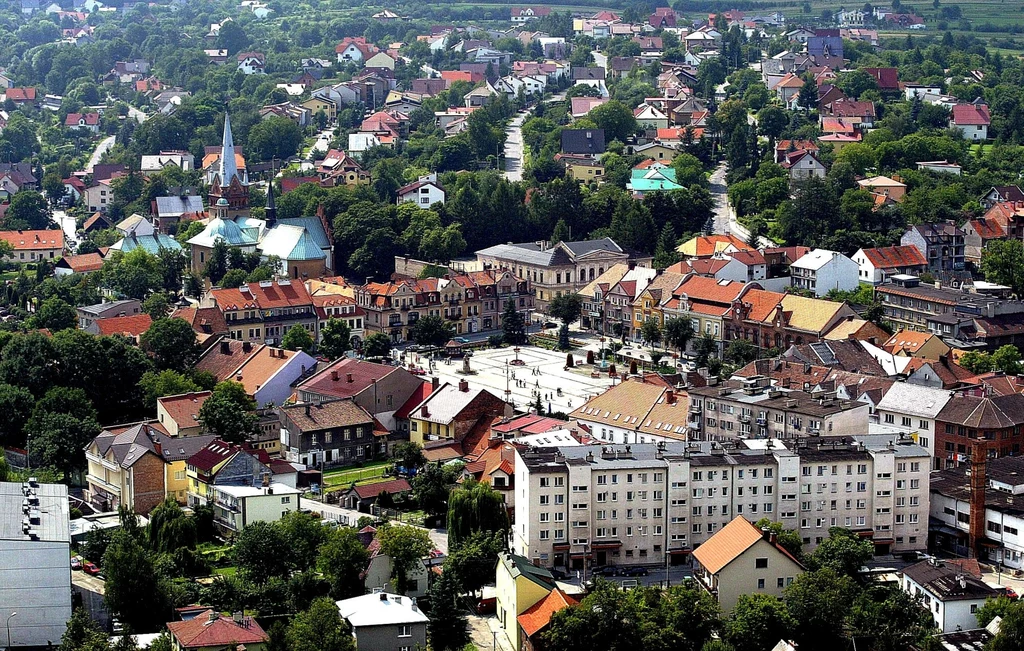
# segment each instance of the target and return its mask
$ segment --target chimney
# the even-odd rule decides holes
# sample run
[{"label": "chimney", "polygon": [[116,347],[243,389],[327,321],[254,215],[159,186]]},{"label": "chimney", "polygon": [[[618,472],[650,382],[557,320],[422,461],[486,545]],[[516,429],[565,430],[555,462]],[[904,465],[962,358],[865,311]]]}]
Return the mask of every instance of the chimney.
[{"label": "chimney", "polygon": [[331,373],[331,380],[334,381],[338,381],[339,379],[339,374],[337,370],[332,370]]},{"label": "chimney", "polygon": [[230,354],[230,344],[228,340],[222,340],[220,343],[220,354]]},{"label": "chimney", "polygon": [[346,373],[345,376],[345,381],[349,383],[350,384],[352,384],[352,374],[350,373]]},{"label": "chimney", "polygon": [[247,341],[243,343],[243,352],[247,352],[245,353],[251,352],[252,348],[252,343]]},{"label": "chimney", "polygon": [[305,413],[306,417],[310,417],[311,413],[311,407],[309,403],[305,404]]},{"label": "chimney", "polygon": [[675,394],[673,389],[667,389],[665,395],[665,402],[668,404],[675,404],[676,400],[675,398]]},{"label": "chimney", "polygon": [[458,387],[460,392],[468,392],[469,390],[468,381],[463,379],[459,381],[459,383]]},{"label": "chimney", "polygon": [[428,406],[426,405],[422,405],[421,408],[421,416],[425,418],[429,417],[429,413]]},{"label": "chimney", "polygon": [[439,387],[439,377],[435,376],[431,378],[431,387],[432,391],[436,391]]},{"label": "chimney", "polygon": [[212,623],[218,620],[219,614],[214,611],[210,611],[208,620],[211,624]]},{"label": "chimney", "polygon": [[987,453],[987,447],[983,439],[974,442],[970,465],[970,512],[969,535],[970,549],[975,553],[977,558],[983,558],[981,545],[986,536],[986,506],[985,502],[987,481],[986,475]]}]

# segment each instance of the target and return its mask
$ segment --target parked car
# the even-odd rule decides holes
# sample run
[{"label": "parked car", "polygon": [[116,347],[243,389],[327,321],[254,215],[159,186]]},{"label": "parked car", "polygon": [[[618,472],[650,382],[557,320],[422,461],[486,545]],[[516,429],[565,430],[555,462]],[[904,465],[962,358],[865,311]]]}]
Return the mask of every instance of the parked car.
[{"label": "parked car", "polygon": [[592,573],[595,576],[606,576],[604,577],[616,576],[618,572],[618,568],[614,566],[602,566],[593,568]]},{"label": "parked car", "polygon": [[71,557],[70,566],[72,570],[82,570],[83,565],[82,564],[82,558],[78,555]]},{"label": "parked car", "polygon": [[625,567],[620,569],[619,574],[621,576],[648,576],[649,572],[647,568],[640,566],[635,567]]},{"label": "parked car", "polygon": [[85,573],[91,575],[96,576],[100,574],[100,568],[96,564],[87,561],[83,565],[83,569]]},{"label": "parked car", "polygon": [[1015,590],[1009,587],[1005,587],[1005,596],[1012,600],[1015,600],[1019,598],[1019,595],[1015,591]]}]

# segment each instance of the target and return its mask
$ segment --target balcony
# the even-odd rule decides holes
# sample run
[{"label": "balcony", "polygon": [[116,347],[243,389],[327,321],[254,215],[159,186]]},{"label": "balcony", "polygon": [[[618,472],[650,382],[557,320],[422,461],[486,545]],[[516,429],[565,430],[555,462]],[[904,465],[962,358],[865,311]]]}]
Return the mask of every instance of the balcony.
[{"label": "balcony", "polygon": [[402,305],[400,308],[400,310],[404,312],[409,310],[410,308],[410,307],[406,305]]},{"label": "balcony", "polygon": [[738,419],[740,423],[749,424],[751,421],[751,415],[741,414],[738,418]]},{"label": "balcony", "polygon": [[703,409],[701,404],[691,403],[689,407],[690,413],[698,413],[696,414],[702,413]]},{"label": "balcony", "polygon": [[756,422],[759,427],[766,427],[767,425],[767,419],[765,418],[759,418],[755,420],[757,421]]}]

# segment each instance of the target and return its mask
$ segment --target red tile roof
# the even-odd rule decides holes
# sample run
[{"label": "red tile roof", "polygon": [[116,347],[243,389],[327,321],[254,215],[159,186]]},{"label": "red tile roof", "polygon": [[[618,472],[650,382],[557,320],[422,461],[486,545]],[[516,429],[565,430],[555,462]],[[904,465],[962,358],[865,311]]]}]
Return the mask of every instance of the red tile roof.
[{"label": "red tile roof", "polygon": [[80,122],[83,122],[87,126],[98,126],[100,117],[98,113],[92,112],[94,113],[86,113],[82,114],[78,113],[69,113],[66,118],[65,122],[65,126],[74,128],[80,126]]},{"label": "red tile roof", "polygon": [[8,242],[17,251],[64,249],[64,231],[56,230],[0,231],[0,239]]},{"label": "red tile roof", "polygon": [[952,122],[958,126],[979,125],[989,125],[991,122],[989,111],[987,106],[970,104],[959,104],[952,107]]},{"label": "red tile roof", "polygon": [[5,92],[6,98],[15,102],[34,101],[36,98],[36,89],[31,87],[27,88],[8,88]]},{"label": "red tile roof", "polygon": [[926,259],[917,247],[912,245],[903,245],[898,246],[863,249],[863,253],[875,268],[883,269],[910,266],[928,265]]},{"label": "red tile roof", "polygon": [[[373,380],[380,381],[390,374],[401,370],[395,367],[359,360],[347,358],[342,358],[332,363],[306,381],[299,385],[299,389],[308,392],[332,397],[343,398],[354,396],[372,385]],[[336,371],[338,379],[333,379]]]},{"label": "red tile roof", "polygon": [[408,419],[415,407],[424,401],[429,397],[433,390],[431,382],[424,382],[415,390],[409,398],[394,414],[394,419]]},{"label": "red tile roof", "polygon": [[277,281],[278,282],[267,281],[259,283],[251,283],[235,288],[227,288],[211,289],[211,295],[216,301],[216,305],[226,311],[255,308],[260,309],[269,309],[285,307],[312,306],[312,300],[303,283],[299,282]]},{"label": "red tile roof", "polygon": [[887,67],[885,68],[861,68],[862,71],[873,77],[876,81],[880,90],[899,90],[898,73],[896,68]]},{"label": "red tile roof", "polygon": [[382,492],[386,492],[391,495],[408,492],[413,489],[406,479],[396,479],[388,481],[356,486],[354,490],[360,499],[368,499],[375,498]]},{"label": "red tile roof", "polygon": [[208,647],[223,647],[227,645],[264,644],[270,639],[257,622],[252,617],[244,617],[242,625],[234,622],[232,618],[223,616],[209,609],[188,621],[173,622],[167,623],[168,630],[180,646],[187,649],[194,649]]},{"label": "red tile roof", "polygon": [[222,381],[231,377],[236,369],[258,352],[262,345],[255,345],[251,343],[228,339],[225,337],[203,354],[196,366],[196,370],[208,372],[215,376],[218,381]]},{"label": "red tile roof", "polygon": [[110,335],[121,334],[136,337],[147,331],[152,323],[152,318],[147,314],[143,314],[112,317],[99,320],[95,322],[100,335]]},{"label": "red tile roof", "polygon": [[71,269],[73,273],[86,273],[98,270],[103,267],[103,257],[98,253],[88,253],[74,256],[66,256],[62,259],[63,263]]},{"label": "red tile roof", "polygon": [[158,398],[158,404],[162,406],[172,420],[181,428],[193,427],[197,422],[198,412],[207,399],[212,395],[212,391],[202,391]]}]

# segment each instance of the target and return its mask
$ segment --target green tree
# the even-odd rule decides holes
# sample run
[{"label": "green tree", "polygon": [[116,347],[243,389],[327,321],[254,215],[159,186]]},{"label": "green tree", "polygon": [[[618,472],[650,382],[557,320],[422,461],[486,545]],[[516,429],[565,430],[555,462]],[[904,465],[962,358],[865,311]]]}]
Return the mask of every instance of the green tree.
[{"label": "green tree", "polygon": [[860,567],[873,556],[874,548],[871,541],[860,537],[850,530],[840,527],[831,527],[829,531],[829,535],[815,550],[809,558],[810,566],[815,569],[824,568],[830,568],[837,573],[852,577],[857,575]]},{"label": "green tree", "polygon": [[490,582],[489,575],[493,570],[499,556],[505,549],[505,540],[502,532],[479,531],[471,534],[467,539],[460,541],[458,547],[450,548],[448,556],[445,562],[444,571],[454,578],[458,585],[460,593],[476,593]]},{"label": "green tree", "polygon": [[524,317],[516,309],[514,301],[510,299],[506,301],[502,317],[502,337],[503,343],[514,346],[523,345],[527,343],[526,327]]},{"label": "green tree", "polygon": [[362,574],[367,566],[369,555],[359,539],[355,529],[347,527],[339,527],[329,531],[325,543],[320,547],[316,566],[329,583],[331,595],[336,599],[343,599],[364,594]]},{"label": "green tree", "polygon": [[773,596],[764,594],[747,594],[740,596],[732,616],[725,626],[724,638],[738,651],[770,651],[778,641],[791,639],[797,623],[790,614],[785,603]]},{"label": "green tree", "polygon": [[153,321],[149,329],[140,336],[140,344],[143,349],[152,355],[158,369],[184,372],[192,368],[198,358],[199,350],[196,333],[188,322],[179,318],[163,318]]},{"label": "green tree", "polygon": [[680,354],[684,353],[688,344],[693,338],[695,334],[693,328],[691,320],[687,318],[677,318],[667,319],[664,326],[664,339],[666,343],[680,352]]},{"label": "green tree", "polygon": [[448,505],[447,527],[450,547],[456,548],[474,532],[482,531],[493,532],[506,532],[509,525],[507,509],[502,495],[486,483],[468,480],[450,494]]},{"label": "green tree", "polygon": [[390,559],[392,563],[392,578],[398,592],[405,594],[411,587],[409,579],[411,575],[423,558],[427,556],[434,546],[426,531],[415,527],[398,524],[385,524],[378,528],[377,537],[381,544],[381,549]]},{"label": "green tree", "polygon": [[410,338],[419,345],[442,346],[454,336],[454,327],[438,315],[428,315],[418,319],[410,329]]},{"label": "green tree", "polygon": [[1011,287],[1017,296],[1024,296],[1024,244],[1020,240],[1008,239],[1006,240],[994,240],[989,242],[982,254],[981,268],[986,280]]},{"label": "green tree", "polygon": [[84,448],[102,431],[99,425],[93,418],[79,418],[67,413],[46,412],[38,420],[32,419],[38,423],[35,428],[30,428],[32,435],[33,454],[38,453],[46,464],[63,472],[66,481],[71,481],[76,474],[85,468]]},{"label": "green tree", "polygon": [[798,93],[797,104],[806,110],[811,110],[816,109],[819,97],[818,88],[816,83],[811,75],[807,75]]},{"label": "green tree", "polygon": [[392,449],[392,456],[397,466],[408,469],[418,469],[427,462],[420,445],[411,441],[397,443]]},{"label": "green tree", "polygon": [[316,598],[307,610],[297,614],[288,627],[287,636],[288,645],[292,649],[307,651],[354,651],[355,647],[351,626],[341,616],[337,606],[330,598]]},{"label": "green tree", "polygon": [[621,102],[615,100],[611,100],[594,108],[587,114],[587,118],[595,123],[597,127],[605,131],[606,141],[618,140],[624,142],[630,137],[635,134],[638,128],[637,122],[631,109]]},{"label": "green tree", "polygon": [[0,384],[0,411],[4,416],[0,421],[0,447],[9,446],[24,447],[24,429],[26,424],[31,416],[35,402],[35,399],[30,391],[22,387],[9,384]]},{"label": "green tree", "polygon": [[763,518],[755,523],[756,528],[763,530],[768,527],[776,536],[778,543],[795,558],[799,560],[803,560],[802,545],[802,539],[798,531],[788,530],[779,522],[773,522],[767,518]]},{"label": "green tree", "polygon": [[164,501],[151,511],[149,523],[147,528],[149,545],[150,549],[157,552],[173,552],[181,548],[193,549],[197,542],[196,524],[194,519],[186,514],[172,497],[167,497]]},{"label": "green tree", "polygon": [[872,585],[857,596],[850,613],[850,624],[854,630],[861,635],[874,637],[873,649],[877,651],[902,651],[921,642],[935,627],[930,612],[924,607],[920,598],[912,596],[897,586],[885,585]]},{"label": "green tree", "polygon": [[551,317],[559,319],[565,325],[569,325],[580,319],[582,312],[582,299],[578,294],[572,293],[566,293],[551,300],[548,307],[548,313]]},{"label": "green tree", "polygon": [[992,362],[995,368],[1003,372],[1007,375],[1019,375],[1022,370],[1020,350],[1015,346],[1011,344],[1000,346],[991,356]]},{"label": "green tree", "polygon": [[653,349],[661,342],[663,333],[660,325],[657,320],[648,317],[641,326],[641,335],[643,340]]},{"label": "green tree", "polygon": [[229,248],[226,242],[219,238],[215,243],[204,266],[202,275],[210,280],[214,285],[218,285],[228,271],[228,252]]},{"label": "green tree", "polygon": [[302,133],[297,123],[290,119],[278,116],[271,116],[258,122],[250,129],[246,143],[246,154],[257,161],[267,161],[273,159],[286,160],[297,153],[302,142]]},{"label": "green tree", "polygon": [[106,632],[101,630],[85,608],[79,607],[74,609],[71,619],[67,622],[67,627],[62,635],[58,651],[108,651],[110,647],[109,637]]},{"label": "green tree", "polygon": [[151,407],[155,407],[157,398],[168,396],[201,391],[202,389],[197,383],[177,371],[166,370],[162,371],[149,371],[144,374],[140,382],[146,398],[146,404]]},{"label": "green tree", "polygon": [[26,230],[43,230],[49,228],[52,224],[51,214],[46,199],[38,192],[30,190],[15,193],[11,199],[3,221],[3,226],[5,230],[21,229]]},{"label": "green tree", "polygon": [[312,336],[309,333],[303,326],[296,324],[287,331],[282,339],[281,345],[283,349],[294,351],[298,350],[307,351],[311,350],[314,344]]},{"label": "green tree", "polygon": [[42,302],[33,318],[33,325],[38,328],[45,328],[53,332],[76,328],[78,324],[78,317],[74,307],[55,295]]},{"label": "green tree", "polygon": [[277,523],[291,552],[288,561],[294,571],[304,572],[316,567],[320,548],[327,540],[328,529],[321,522],[318,516],[298,511],[292,511],[282,516]]},{"label": "green tree", "polygon": [[103,555],[102,566],[106,578],[104,600],[109,611],[117,616],[129,629],[140,631],[151,630],[167,621],[169,614],[169,607],[163,587],[158,581],[149,554],[130,530],[120,529],[112,534],[110,543]]},{"label": "green tree", "polygon": [[737,339],[729,342],[725,349],[724,356],[724,360],[739,367],[744,366],[758,358],[758,349],[756,345],[745,339]]},{"label": "green tree", "polygon": [[446,514],[448,510],[448,502],[451,489],[462,470],[462,464],[455,464],[443,466],[436,464],[426,464],[415,476],[412,483],[414,497],[418,505],[431,516],[435,518]]},{"label": "green tree", "polygon": [[838,573],[830,567],[803,573],[784,591],[784,598],[790,613],[798,624],[794,638],[802,648],[839,648],[843,635],[843,624],[857,591],[852,578]]},{"label": "green tree", "polygon": [[958,364],[973,373],[980,374],[991,372],[994,367],[992,356],[988,353],[976,351],[966,351],[958,360]]},{"label": "green tree", "polygon": [[757,116],[757,122],[758,132],[769,139],[770,147],[774,151],[775,143],[789,124],[789,116],[785,110],[780,107],[773,105],[768,105],[758,111]]},{"label": "green tree", "polygon": [[241,443],[258,433],[258,418],[254,412],[256,404],[247,394],[243,386],[236,382],[227,381],[218,384],[213,393],[201,406],[197,417],[206,432],[213,434],[228,442]]},{"label": "green tree", "polygon": [[155,292],[142,301],[142,309],[154,321],[167,317],[171,309],[170,300],[166,292]]},{"label": "green tree", "polygon": [[364,339],[363,344],[363,355],[368,358],[385,357],[389,356],[391,349],[391,340],[385,333],[373,333]]},{"label": "green tree", "polygon": [[319,354],[332,361],[343,357],[351,348],[351,330],[344,320],[331,317],[321,328],[318,350]]},{"label": "green tree", "polygon": [[984,628],[997,616],[1005,618],[1009,611],[1016,602],[1005,596],[1001,596],[996,598],[988,598],[976,614],[979,627]]},{"label": "green tree", "polygon": [[987,651],[1017,651],[1024,648],[1024,602],[1017,602],[1012,605],[1001,621],[999,632],[991,641]]},{"label": "green tree", "polygon": [[[428,638],[431,648],[435,651],[459,651],[469,644],[468,622],[455,578],[446,571],[434,580],[428,591],[432,612],[427,627]],[[491,562],[491,570],[495,563]]]},{"label": "green tree", "polygon": [[257,584],[266,584],[270,579],[288,576],[290,551],[288,542],[281,528],[274,523],[258,521],[245,526],[239,534],[232,549],[232,556],[238,567],[238,573],[247,580]]}]

